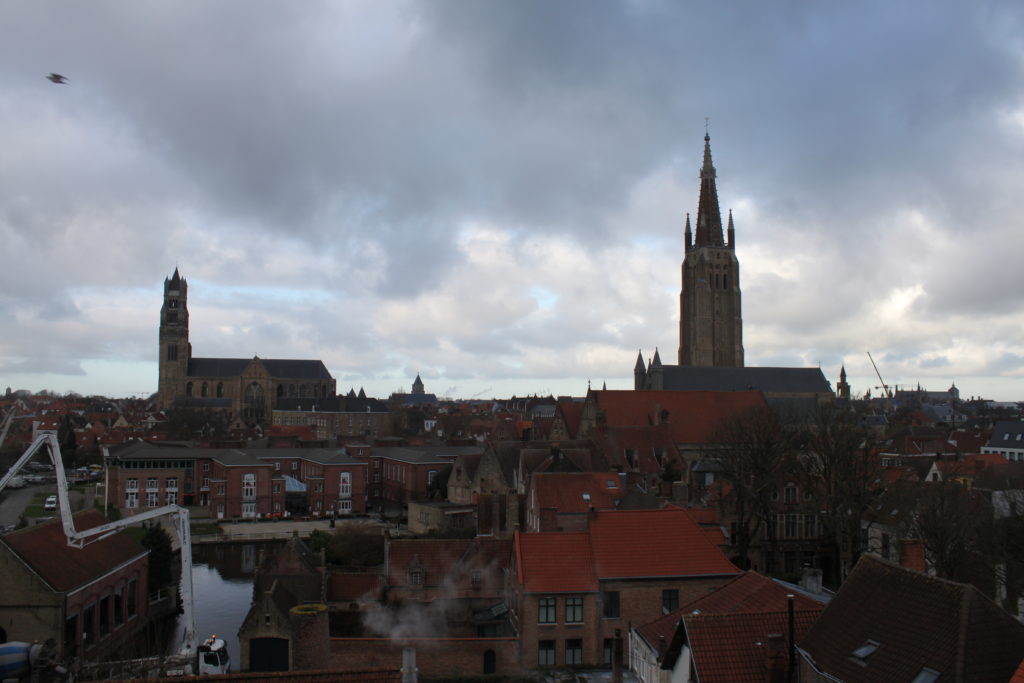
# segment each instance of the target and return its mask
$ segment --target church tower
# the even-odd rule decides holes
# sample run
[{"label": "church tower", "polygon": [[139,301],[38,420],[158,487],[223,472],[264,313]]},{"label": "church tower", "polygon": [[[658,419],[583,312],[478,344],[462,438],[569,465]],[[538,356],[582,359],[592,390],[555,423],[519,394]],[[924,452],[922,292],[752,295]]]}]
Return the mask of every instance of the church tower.
[{"label": "church tower", "polygon": [[160,314],[159,341],[159,404],[161,408],[169,408],[175,399],[185,393],[183,388],[187,378],[188,363],[191,356],[191,347],[189,341],[189,316],[187,306],[187,281],[180,276],[177,267],[172,276],[165,279],[163,303]]},{"label": "church tower", "polygon": [[706,133],[695,236],[691,231],[690,217],[687,213],[685,229],[685,253],[682,265],[682,287],[680,297],[680,342],[677,362],[682,366],[744,367],[739,266],[735,253],[735,234],[731,211],[728,218],[727,242],[724,238],[716,184],[716,171],[712,163],[710,137]]}]

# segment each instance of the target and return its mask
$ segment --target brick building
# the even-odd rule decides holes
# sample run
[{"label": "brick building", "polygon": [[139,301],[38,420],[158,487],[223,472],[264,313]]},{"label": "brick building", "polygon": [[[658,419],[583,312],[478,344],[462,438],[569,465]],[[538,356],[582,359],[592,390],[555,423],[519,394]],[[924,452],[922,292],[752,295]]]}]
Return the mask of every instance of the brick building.
[{"label": "brick building", "polygon": [[597,666],[610,664],[616,630],[625,633],[631,624],[647,622],[718,587],[739,573],[684,509],[669,507],[659,510],[619,511],[593,511],[587,532],[516,533],[513,617],[520,635],[523,668],[582,665]]},{"label": "brick building", "polygon": [[194,508],[213,518],[253,518],[287,514],[320,515],[361,513],[366,511],[367,462],[354,459],[345,449],[294,448],[213,449],[160,446],[143,442],[134,442],[111,451],[109,460],[109,501],[129,513],[172,503]]},{"label": "brick building", "polygon": [[[5,640],[29,642],[56,639],[60,660],[98,661],[129,640],[147,621],[147,583],[148,551],[124,531],[79,548],[69,546],[60,520],[55,519],[39,525],[22,529],[0,537],[0,636]],[[86,510],[74,516],[75,528],[81,531],[105,524],[108,520],[95,510]]]}]

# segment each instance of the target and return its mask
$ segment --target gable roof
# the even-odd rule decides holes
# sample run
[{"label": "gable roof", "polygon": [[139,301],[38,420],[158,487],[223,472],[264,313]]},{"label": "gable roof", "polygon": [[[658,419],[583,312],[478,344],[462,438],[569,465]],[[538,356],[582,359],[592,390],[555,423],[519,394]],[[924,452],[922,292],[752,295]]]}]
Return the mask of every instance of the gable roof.
[{"label": "gable roof", "polygon": [[518,581],[528,593],[595,592],[599,588],[589,534],[585,532],[546,532],[522,533],[517,531],[515,535],[516,571]]},{"label": "gable roof", "polygon": [[667,390],[682,391],[746,391],[755,390],[767,393],[832,393],[831,387],[819,368],[759,367],[713,367],[664,365],[662,370],[663,374],[663,388]]},{"label": "gable roof", "polygon": [[[149,552],[126,532],[120,532],[80,548],[69,547],[61,521],[56,518],[39,525],[25,528],[0,537],[0,542],[6,545],[16,554],[56,592],[67,592],[86,584],[116,569],[125,563],[144,556]],[[76,530],[83,531],[109,522],[98,510],[90,509],[75,514],[73,519]]]},{"label": "gable roof", "polygon": [[560,401],[557,406],[557,411],[561,416],[569,436],[569,438],[575,438],[578,432],[584,405],[582,401]]},{"label": "gable roof", "polygon": [[[972,586],[933,577],[906,569],[869,555],[863,555],[833,600],[799,645],[813,665],[819,670],[848,681],[912,680],[925,666],[940,673],[943,680],[1008,680],[1019,665],[1024,646],[1024,626]],[[879,645],[873,653],[859,661],[852,654],[870,640]]]},{"label": "gable roof", "polygon": [[[321,360],[265,359],[258,359],[263,365],[270,377],[285,379],[333,379]],[[245,369],[254,359],[223,358],[189,358],[187,374],[190,377],[236,377],[242,374]]]},{"label": "gable roof", "polygon": [[[781,657],[784,671],[788,641],[788,614],[784,612],[745,612],[730,614],[691,614],[683,617],[686,639],[691,649],[693,663],[699,683],[732,683],[736,681],[766,681],[766,662],[772,655],[768,647],[768,635],[775,634],[782,635],[782,648],[775,655]],[[823,610],[819,606],[815,609],[794,612],[794,630],[797,641],[810,629]]]},{"label": "gable roof", "polygon": [[1001,421],[996,423],[992,430],[992,434],[988,443],[989,447],[1000,448],[1012,448],[1019,449],[1024,448],[1024,421]]},{"label": "gable roof", "polygon": [[659,639],[663,637],[670,642],[677,626],[684,616],[695,613],[706,614],[720,614],[774,612],[785,612],[788,608],[788,595],[794,594],[794,610],[821,612],[824,608],[823,604],[802,594],[793,592],[771,579],[753,571],[746,571],[708,594],[697,599],[664,616],[638,628],[637,631],[652,647],[656,647]]},{"label": "gable roof", "polygon": [[598,511],[590,523],[589,533],[592,542],[597,574],[601,579],[670,576],[717,576],[738,574],[740,570],[734,566],[685,510],[672,506],[656,510],[634,510]]},{"label": "gable roof", "polygon": [[616,507],[616,502],[626,494],[617,473],[565,472],[540,472],[534,474],[531,479],[534,499],[540,509],[554,509],[563,514],[586,514],[590,508],[599,509],[612,509]]},{"label": "gable roof", "polygon": [[759,391],[647,391],[601,390],[590,392],[598,411],[604,412],[606,424],[610,427],[641,426],[668,423],[676,443],[706,443],[711,439],[724,419],[757,408],[767,406],[764,397]]}]

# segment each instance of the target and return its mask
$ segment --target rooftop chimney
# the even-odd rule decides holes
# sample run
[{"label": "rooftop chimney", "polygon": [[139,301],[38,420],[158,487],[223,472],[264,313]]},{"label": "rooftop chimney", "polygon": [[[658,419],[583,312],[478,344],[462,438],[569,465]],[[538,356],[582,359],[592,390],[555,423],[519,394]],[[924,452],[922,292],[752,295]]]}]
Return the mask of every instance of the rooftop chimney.
[{"label": "rooftop chimney", "polygon": [[900,542],[900,564],[905,568],[911,569],[919,572],[926,573],[927,571],[925,547],[923,541],[919,539],[902,539]]}]

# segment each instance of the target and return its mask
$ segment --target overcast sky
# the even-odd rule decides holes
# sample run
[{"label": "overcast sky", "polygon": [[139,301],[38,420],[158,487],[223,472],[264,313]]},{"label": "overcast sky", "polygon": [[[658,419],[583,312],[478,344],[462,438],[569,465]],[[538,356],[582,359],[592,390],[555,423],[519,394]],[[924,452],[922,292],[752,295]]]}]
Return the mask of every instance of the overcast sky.
[{"label": "overcast sky", "polygon": [[[878,385],[865,352],[871,350],[887,383],[946,389],[954,380],[964,396],[1024,400],[1024,24],[1020,2],[799,2],[561,1],[171,2],[58,2],[6,0],[0,14],[0,387],[143,396],[156,390],[158,321],[163,281],[177,266],[188,282],[194,356],[323,359],[342,393],[352,387],[383,398],[421,374],[429,392],[455,397],[585,393],[587,385],[630,388],[637,349],[675,363],[684,214],[696,211],[705,120],[708,116],[721,206],[734,211],[740,263],[747,365],[820,366],[833,385],[844,361],[856,394]],[[66,86],[46,81],[49,71],[67,76]]]}]

